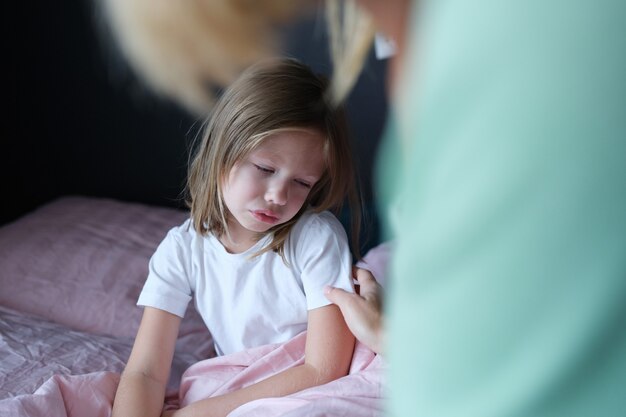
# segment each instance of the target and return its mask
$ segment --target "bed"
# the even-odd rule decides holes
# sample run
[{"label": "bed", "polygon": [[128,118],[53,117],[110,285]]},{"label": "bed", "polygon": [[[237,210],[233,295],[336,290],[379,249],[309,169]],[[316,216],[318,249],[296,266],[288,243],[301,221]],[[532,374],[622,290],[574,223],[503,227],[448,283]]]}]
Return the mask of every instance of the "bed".
[{"label": "bed", "polygon": [[[109,416],[120,373],[129,355],[142,312],[135,304],[147,274],[148,259],[168,230],[188,217],[186,211],[99,198],[72,196],[58,199],[45,205],[0,229],[0,416]],[[233,390],[265,378],[278,370],[297,365],[303,361],[305,332],[284,344],[270,345],[216,358],[211,336],[191,304],[181,324],[165,407],[176,407],[209,396]],[[375,416],[382,414],[384,361],[364,346],[357,344],[350,372],[347,376],[329,384],[305,390],[287,397],[254,401],[233,411],[230,416],[292,416],[337,415]],[[382,246],[370,251],[365,259],[378,279],[382,278],[388,247]]]}]

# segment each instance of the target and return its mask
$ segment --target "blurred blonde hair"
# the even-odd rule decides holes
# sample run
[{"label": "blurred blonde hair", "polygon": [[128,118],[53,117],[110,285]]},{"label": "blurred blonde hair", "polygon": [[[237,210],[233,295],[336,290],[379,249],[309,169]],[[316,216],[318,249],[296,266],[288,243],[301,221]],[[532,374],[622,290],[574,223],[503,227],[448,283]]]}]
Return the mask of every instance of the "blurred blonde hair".
[{"label": "blurred blonde hair", "polygon": [[[282,24],[294,21],[296,17],[308,11],[316,2],[299,0],[101,0],[105,18],[122,52],[134,70],[147,85],[158,94],[172,98],[195,115],[205,115],[215,103],[211,86],[227,86],[244,69],[261,58],[273,55],[277,49],[279,29]],[[334,72],[329,95],[331,103],[337,104],[343,101],[357,80],[372,42],[374,31],[371,18],[352,1],[326,0],[326,10],[330,39],[331,58],[334,64]]]},{"label": "blurred blonde hair", "polygon": [[341,103],[347,96],[354,86],[362,70],[375,35],[375,29],[372,19],[367,12],[358,7],[355,1],[326,0],[326,16],[329,34],[331,59],[333,63],[333,74],[330,95],[331,102],[335,104]]},{"label": "blurred blonde hair", "polygon": [[306,210],[312,209],[317,212],[328,210],[339,211],[346,197],[350,205],[352,226],[352,245],[355,256],[359,257],[358,239],[361,220],[361,205],[352,158],[345,114],[342,106],[331,106],[326,99],[328,84],[324,78],[316,75],[306,66],[293,59],[282,58],[263,61],[247,69],[224,93],[217,102],[189,167],[187,198],[195,230],[201,234],[212,233],[218,237],[228,234],[228,211],[224,203],[222,184],[235,164],[243,159],[273,133],[281,131],[306,128],[318,130],[324,138],[325,168],[323,175],[311,190],[302,208],[290,221],[271,228],[267,233],[272,234],[272,241],[255,256],[270,250],[276,251],[284,258],[284,243],[292,227]]},{"label": "blurred blonde hair", "polygon": [[273,53],[276,45],[276,27],[293,19],[299,2],[290,0],[102,0],[104,16],[124,56],[146,84],[158,94],[171,97],[193,113],[203,115],[214,105],[211,85],[224,86],[230,83],[241,71],[254,62]]}]

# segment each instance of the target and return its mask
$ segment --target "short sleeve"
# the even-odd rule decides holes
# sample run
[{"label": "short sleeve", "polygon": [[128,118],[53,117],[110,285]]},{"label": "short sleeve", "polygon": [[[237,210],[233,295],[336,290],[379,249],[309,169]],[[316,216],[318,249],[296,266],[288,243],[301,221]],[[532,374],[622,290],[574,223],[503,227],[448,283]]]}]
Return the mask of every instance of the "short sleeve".
[{"label": "short sleeve", "polygon": [[184,244],[179,232],[184,225],[171,230],[160,244],[150,260],[148,276],[138,300],[137,305],[157,308],[174,314],[182,318],[191,299],[192,288],[188,278],[188,262],[190,249]]},{"label": "short sleeve", "polygon": [[307,309],[310,310],[331,304],[329,300],[324,296],[324,287],[328,285],[346,290],[350,292],[354,292],[351,275],[351,257],[346,234],[340,222],[329,212],[324,212],[319,214],[311,213],[305,215],[294,227],[289,240],[292,256],[291,261],[300,275],[307,302]]}]

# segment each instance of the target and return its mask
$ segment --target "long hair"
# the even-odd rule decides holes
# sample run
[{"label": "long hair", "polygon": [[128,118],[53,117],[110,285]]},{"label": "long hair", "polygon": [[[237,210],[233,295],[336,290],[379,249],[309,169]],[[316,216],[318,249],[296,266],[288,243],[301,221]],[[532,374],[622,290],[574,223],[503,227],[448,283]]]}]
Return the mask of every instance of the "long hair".
[{"label": "long hair", "polygon": [[335,0],[326,0],[326,22],[328,26],[331,60],[333,64],[333,74],[331,86],[329,90],[329,99],[334,104],[338,104],[344,101],[354,86],[361,72],[374,39],[375,31],[373,21],[369,14],[358,6],[355,1]]},{"label": "long hair", "polygon": [[217,102],[190,163],[187,190],[187,201],[195,230],[201,234],[213,233],[216,237],[228,233],[227,221],[229,214],[224,202],[222,184],[235,164],[243,159],[254,150],[269,136],[279,131],[299,128],[316,129],[324,137],[325,169],[320,179],[311,190],[301,210],[289,221],[273,227],[266,232],[272,234],[272,241],[257,254],[272,250],[277,252],[284,258],[284,243],[291,229],[304,212],[309,209],[319,212],[326,210],[338,212],[347,198],[350,206],[352,225],[352,245],[355,256],[359,256],[358,238],[361,219],[361,205],[352,158],[345,111],[341,106],[331,105],[327,100],[328,82],[322,77],[314,74],[308,67],[293,59],[279,58],[260,62],[247,69],[223,94]]}]

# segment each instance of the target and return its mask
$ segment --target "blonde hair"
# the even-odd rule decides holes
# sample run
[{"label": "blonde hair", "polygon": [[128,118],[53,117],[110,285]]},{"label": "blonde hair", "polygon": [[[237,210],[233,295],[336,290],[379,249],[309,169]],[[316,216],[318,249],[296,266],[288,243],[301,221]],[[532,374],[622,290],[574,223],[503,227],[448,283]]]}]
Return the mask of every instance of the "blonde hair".
[{"label": "blonde hair", "polygon": [[[274,54],[277,49],[280,26],[306,12],[313,2],[288,0],[100,0],[104,16],[121,50],[133,69],[148,86],[158,94],[172,98],[194,114],[203,115],[215,104],[211,86],[225,86],[232,82],[241,71],[260,59]],[[330,46],[334,70],[328,97],[336,105],[344,100],[358,78],[373,40],[374,30],[371,18],[352,1],[326,0],[326,13],[331,41]]]},{"label": "blonde hair", "polygon": [[215,101],[209,86],[225,86],[234,80],[241,71],[253,63],[272,54],[276,48],[277,26],[292,20],[299,10],[297,1],[287,0],[101,0],[101,10],[117,44],[133,69],[150,88],[158,94],[172,98],[196,115],[205,114]]},{"label": "blonde hair", "polygon": [[374,40],[375,30],[373,22],[369,14],[363,10],[353,1],[326,0],[326,16],[329,34],[331,59],[333,63],[333,75],[330,92],[330,100],[334,105],[343,102],[354,86],[362,70],[369,51]]},{"label": "blonde hair", "polygon": [[318,130],[325,139],[325,172],[312,189],[299,212],[289,221],[271,228],[267,233],[272,233],[272,241],[256,255],[272,250],[284,257],[284,244],[290,230],[304,212],[309,209],[319,212],[326,210],[339,211],[346,197],[350,205],[352,224],[352,244],[354,255],[359,256],[358,238],[361,219],[360,201],[350,147],[345,113],[342,107],[331,106],[326,99],[328,84],[326,80],[316,75],[306,66],[293,59],[284,58],[263,61],[249,68],[228,88],[217,102],[189,167],[187,198],[195,230],[201,234],[214,233],[217,237],[228,233],[227,221],[229,212],[225,206],[222,191],[222,183],[234,165],[255,149],[270,135],[279,131],[302,128]]}]

